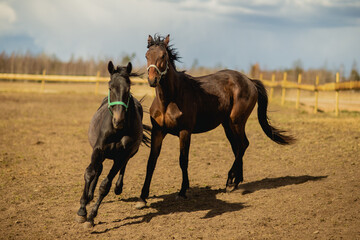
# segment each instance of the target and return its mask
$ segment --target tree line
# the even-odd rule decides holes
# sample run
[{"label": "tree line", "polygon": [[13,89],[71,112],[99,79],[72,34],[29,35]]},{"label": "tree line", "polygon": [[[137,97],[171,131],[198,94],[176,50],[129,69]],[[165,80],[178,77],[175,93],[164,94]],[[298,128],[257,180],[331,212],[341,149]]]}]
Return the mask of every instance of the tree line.
[{"label": "tree line", "polygon": [[[30,74],[42,74],[43,70],[46,70],[46,74],[55,75],[74,75],[95,76],[99,72],[101,76],[108,76],[107,67],[108,62],[110,59],[101,58],[97,59],[92,58],[88,59],[78,58],[71,57],[69,61],[63,61],[54,55],[49,55],[42,53],[38,54],[34,54],[30,52],[22,53],[18,53],[14,52],[9,54],[4,51],[0,55],[0,73],[7,73]],[[319,76],[320,84],[330,82],[334,82],[335,76],[335,72],[327,69],[325,67],[320,69],[311,69],[305,70],[302,65],[301,60],[296,60],[293,65],[292,68],[280,70],[264,70],[260,68],[259,64],[255,64],[251,65],[248,75],[253,78],[260,78],[260,72],[262,75],[263,79],[270,80],[272,75],[275,74],[276,81],[279,81],[283,79],[283,73],[287,71],[287,80],[290,81],[296,82],[299,73],[302,73],[302,82],[312,84],[315,82],[316,76]],[[225,67],[219,66],[211,68],[203,67],[195,64],[188,70],[190,74],[199,75],[208,74]],[[349,76],[345,77],[341,73],[341,81],[360,81],[360,77],[357,69],[356,62],[354,62]],[[135,53],[130,54],[123,54],[120,59],[120,65],[126,65],[128,61],[133,61],[136,57]],[[146,66],[142,66],[136,70],[144,73],[146,70]]]},{"label": "tree line", "polygon": [[[18,53],[14,52],[9,54],[4,51],[0,54],[0,72],[3,73],[32,74],[42,74],[44,70],[50,75],[70,75],[95,76],[99,72],[101,76],[108,76],[107,66],[109,59],[102,58],[96,59],[92,58],[88,59],[78,58],[71,57],[69,61],[62,61],[55,55],[48,55],[43,53],[37,54],[33,54],[29,51],[25,53]],[[121,64],[124,65],[135,58],[135,54],[127,55],[127,54],[121,57]]]}]

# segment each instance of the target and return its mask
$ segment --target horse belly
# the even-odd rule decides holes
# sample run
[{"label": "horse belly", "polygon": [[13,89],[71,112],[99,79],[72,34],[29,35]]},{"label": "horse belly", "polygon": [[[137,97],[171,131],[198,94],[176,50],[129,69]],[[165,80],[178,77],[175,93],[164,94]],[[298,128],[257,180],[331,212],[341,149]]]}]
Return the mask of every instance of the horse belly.
[{"label": "horse belly", "polygon": [[195,126],[193,130],[193,133],[201,133],[209,131],[214,129],[222,123],[222,118],[221,118],[218,116],[202,116],[197,118]]}]

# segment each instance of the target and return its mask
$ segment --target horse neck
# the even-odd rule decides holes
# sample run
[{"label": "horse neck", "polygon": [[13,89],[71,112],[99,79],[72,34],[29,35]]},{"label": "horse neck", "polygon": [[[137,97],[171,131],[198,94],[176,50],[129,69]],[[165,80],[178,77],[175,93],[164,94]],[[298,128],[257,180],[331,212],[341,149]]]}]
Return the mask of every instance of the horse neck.
[{"label": "horse neck", "polygon": [[133,117],[135,113],[136,110],[135,105],[135,101],[133,95],[130,99],[129,104],[127,111],[125,115],[125,125],[130,129],[132,125],[134,119],[133,118],[135,117]]},{"label": "horse neck", "polygon": [[182,81],[180,81],[180,75],[182,74],[181,72],[177,72],[175,68],[170,64],[169,63],[169,68],[167,73],[164,77],[164,78],[158,86],[157,85],[156,91],[156,95],[160,100],[165,107],[168,103],[176,100],[179,95],[179,91],[184,88],[182,88]]}]

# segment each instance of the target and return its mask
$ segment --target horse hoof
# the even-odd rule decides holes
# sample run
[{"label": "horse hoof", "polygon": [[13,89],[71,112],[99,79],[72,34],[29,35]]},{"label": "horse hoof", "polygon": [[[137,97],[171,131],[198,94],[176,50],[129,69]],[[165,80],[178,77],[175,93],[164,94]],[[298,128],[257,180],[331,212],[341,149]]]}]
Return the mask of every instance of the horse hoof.
[{"label": "horse hoof", "polygon": [[85,229],[89,229],[93,227],[94,226],[94,222],[92,221],[86,221],[83,225],[83,226]]},{"label": "horse hoof", "polygon": [[83,223],[86,222],[87,219],[86,216],[81,216],[77,215],[75,218],[75,221],[79,223]]},{"label": "horse hoof", "polygon": [[146,202],[142,200],[140,200],[136,203],[135,208],[140,210],[141,209],[145,208],[146,206]]},{"label": "horse hoof", "polygon": [[231,186],[226,186],[226,192],[229,193],[234,191],[238,188],[237,187],[236,185],[229,185]]},{"label": "horse hoof", "polygon": [[122,192],[122,188],[117,188],[117,186],[114,190],[114,192],[116,195],[120,195]]}]

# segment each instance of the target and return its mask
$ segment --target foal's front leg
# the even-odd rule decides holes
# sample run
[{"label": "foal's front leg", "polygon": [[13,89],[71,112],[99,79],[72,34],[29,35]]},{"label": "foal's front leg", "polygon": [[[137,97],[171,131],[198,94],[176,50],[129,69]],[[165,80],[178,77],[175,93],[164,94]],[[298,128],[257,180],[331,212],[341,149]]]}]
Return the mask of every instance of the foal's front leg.
[{"label": "foal's front leg", "polygon": [[97,215],[99,207],[103,199],[106,197],[110,190],[112,182],[117,173],[121,170],[120,176],[123,176],[127,162],[133,156],[137,149],[133,149],[134,145],[134,140],[128,136],[124,136],[121,141],[112,146],[113,148],[109,148],[105,147],[106,151],[105,150],[105,155],[107,158],[109,154],[114,155],[114,163],[108,175],[102,182],[99,188],[99,197],[97,201],[94,205],[87,219],[85,227],[92,227],[94,224],[94,219]]},{"label": "foal's front leg", "polygon": [[125,174],[126,165],[122,168],[121,168],[118,180],[117,180],[114,191],[116,195],[120,195],[122,192],[123,186],[124,172]]},{"label": "foal's front leg", "polygon": [[[120,142],[115,144],[116,151],[120,151],[118,152],[124,151],[128,152],[129,156],[127,157],[130,158],[138,151],[138,146],[136,146],[136,139],[135,139],[132,137],[128,136],[124,136],[121,140]],[[126,167],[127,163],[125,163],[125,165],[120,169],[120,173],[117,182],[116,182],[114,191],[116,195],[120,195],[122,193],[123,185],[123,181]]]},{"label": "foal's front leg", "polygon": [[190,145],[191,137],[191,132],[187,130],[182,130],[179,135],[180,145],[180,154],[179,161],[182,172],[182,185],[179,194],[180,197],[186,198],[186,190],[189,189],[188,168],[188,163],[189,159],[188,158]]},{"label": "foal's front leg", "polygon": [[80,200],[80,207],[77,213],[79,222],[85,222],[87,218],[86,219],[87,215],[86,206],[92,199],[90,199],[93,194],[94,189],[96,186],[97,179],[100,174],[102,170],[102,163],[104,159],[104,155],[102,150],[100,148],[96,148],[93,152],[91,158],[91,162],[87,168],[86,168],[84,176],[85,183],[83,192],[82,196]]},{"label": "foal's front leg", "polygon": [[88,201],[90,202],[92,201],[94,197],[94,193],[99,177],[101,174],[103,169],[103,165],[101,164],[100,164],[97,172],[96,173],[95,178],[91,181],[88,195]]},{"label": "foal's front leg", "polygon": [[94,224],[94,219],[97,215],[99,207],[102,201],[109,192],[111,187],[112,181],[115,176],[119,172],[120,168],[124,166],[124,161],[126,164],[126,161],[116,160],[114,160],[114,163],[109,173],[105,179],[102,182],[99,188],[99,195],[98,199],[94,205],[87,219],[85,227],[92,227]]}]

